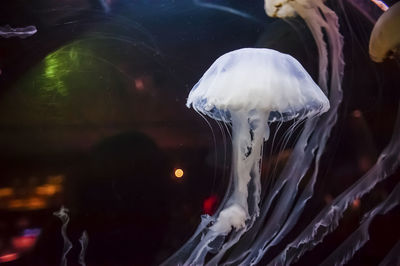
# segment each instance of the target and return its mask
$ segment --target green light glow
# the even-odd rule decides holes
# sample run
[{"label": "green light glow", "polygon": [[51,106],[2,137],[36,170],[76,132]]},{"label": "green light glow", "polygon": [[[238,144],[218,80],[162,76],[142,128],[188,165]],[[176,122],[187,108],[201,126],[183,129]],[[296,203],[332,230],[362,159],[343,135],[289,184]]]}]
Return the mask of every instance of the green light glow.
[{"label": "green light glow", "polygon": [[26,72],[15,85],[15,88],[11,90],[4,96],[0,105],[0,123],[11,125],[18,125],[25,124],[34,125],[38,124],[51,126],[58,125],[74,125],[90,123],[116,123],[116,121],[127,121],[126,115],[133,112],[126,111],[133,105],[128,100],[131,95],[127,88],[132,85],[131,79],[126,79],[126,74],[120,71],[120,66],[133,61],[133,57],[128,57],[126,53],[121,53],[121,49],[115,49],[115,42],[99,42],[89,38],[72,42],[50,53],[39,63]]},{"label": "green light glow", "polygon": [[55,93],[61,96],[67,96],[69,93],[68,88],[65,83],[65,79],[71,71],[78,70],[75,68],[79,66],[79,60],[77,48],[73,46],[69,46],[58,50],[46,56],[44,61],[45,65],[44,72],[44,76],[45,78],[41,87],[44,91],[51,93]]}]

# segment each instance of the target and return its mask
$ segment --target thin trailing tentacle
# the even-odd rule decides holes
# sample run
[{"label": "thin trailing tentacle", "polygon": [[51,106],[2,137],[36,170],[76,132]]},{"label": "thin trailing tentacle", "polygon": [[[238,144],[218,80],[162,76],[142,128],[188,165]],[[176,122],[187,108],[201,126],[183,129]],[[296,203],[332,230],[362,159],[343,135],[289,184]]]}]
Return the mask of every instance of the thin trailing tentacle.
[{"label": "thin trailing tentacle", "polygon": [[73,246],[67,235],[67,228],[69,221],[69,216],[68,214],[69,210],[63,206],[62,206],[59,211],[52,213],[56,216],[62,221],[61,234],[63,238],[64,244],[62,257],[60,266],[66,266],[67,264],[67,257],[66,257],[68,253],[72,248]]},{"label": "thin trailing tentacle", "polygon": [[89,239],[87,231],[84,231],[81,236],[79,240],[81,246],[81,250],[79,255],[79,259],[78,261],[80,265],[85,266],[86,266],[85,258],[87,247],[88,247]]},{"label": "thin trailing tentacle", "polygon": [[322,266],[339,265],[343,265],[349,261],[354,255],[370,238],[368,230],[371,223],[373,219],[376,215],[384,215],[395,207],[400,203],[400,183],[398,183],[388,197],[371,211],[364,215],[362,222],[358,229],[354,232],[320,265]]},{"label": "thin trailing tentacle", "polygon": [[271,263],[275,265],[289,264],[295,261],[299,258],[307,251],[311,249],[323,240],[326,235],[336,229],[344,212],[353,200],[360,198],[367,193],[379,182],[385,179],[389,176],[399,167],[400,161],[400,155],[398,152],[400,149],[400,140],[398,136],[400,135],[400,104],[397,115],[397,119],[392,137],[390,141],[379,157],[377,162],[368,172],[349,188],[342,193],[329,205],[324,208],[302,232],[296,239],[286,246],[286,247]]},{"label": "thin trailing tentacle", "polygon": [[13,28],[8,25],[4,26],[0,26],[0,37],[7,38],[14,37],[18,37],[22,39],[29,37],[33,35],[37,32],[37,28],[34,26],[28,26],[20,28]]}]

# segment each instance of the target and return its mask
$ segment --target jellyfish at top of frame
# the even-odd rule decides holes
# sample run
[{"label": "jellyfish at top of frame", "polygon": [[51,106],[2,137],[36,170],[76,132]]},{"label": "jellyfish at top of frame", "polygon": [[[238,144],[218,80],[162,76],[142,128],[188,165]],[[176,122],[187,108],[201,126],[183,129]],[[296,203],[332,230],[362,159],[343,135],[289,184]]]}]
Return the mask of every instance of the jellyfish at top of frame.
[{"label": "jellyfish at top of frame", "polygon": [[[248,219],[254,219],[258,216],[261,187],[260,176],[260,167],[262,159],[263,140],[267,141],[269,137],[269,123],[277,121],[286,121],[294,119],[301,120],[319,115],[329,110],[329,101],[317,85],[297,60],[290,56],[270,49],[258,48],[244,48],[227,53],[216,60],[190,92],[187,102],[188,107],[192,106],[196,111],[221,121],[232,124],[232,143],[233,147],[232,166],[233,190],[227,199],[216,221],[210,229],[218,234],[227,235],[233,228],[237,230],[244,228]],[[251,180],[254,189],[252,196],[248,195],[248,187]]]},{"label": "jellyfish at top of frame", "polygon": [[399,57],[400,53],[400,36],[399,32],[400,26],[400,3],[398,2],[391,7],[385,12],[380,16],[373,29],[371,35],[369,45],[369,53],[372,60],[376,62],[383,62],[387,58],[394,58]]},{"label": "jellyfish at top of frame", "polygon": [[[295,0],[291,1],[279,0],[265,0],[265,11],[269,17],[288,18],[300,15],[307,25],[313,36],[317,46],[319,55],[319,85],[327,95],[328,93],[328,86],[327,81],[329,57],[331,62],[331,87],[340,87],[341,82],[341,78],[343,74],[344,65],[342,49],[343,45],[343,38],[339,31],[339,20],[335,12],[325,5],[323,0]],[[329,55],[324,39],[323,28],[325,30],[327,39],[329,43]]]}]

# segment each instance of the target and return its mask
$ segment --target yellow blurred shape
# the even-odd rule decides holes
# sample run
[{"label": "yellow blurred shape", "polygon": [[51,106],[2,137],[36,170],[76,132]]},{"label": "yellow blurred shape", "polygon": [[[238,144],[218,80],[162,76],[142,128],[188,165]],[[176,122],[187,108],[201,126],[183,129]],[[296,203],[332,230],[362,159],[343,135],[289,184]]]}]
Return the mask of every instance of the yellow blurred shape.
[{"label": "yellow blurred shape", "polygon": [[61,190],[61,187],[58,185],[50,184],[46,184],[41,186],[36,187],[36,194],[44,196],[51,196],[55,194]]},{"label": "yellow blurred shape", "polygon": [[24,199],[15,199],[10,201],[8,205],[8,208],[13,209],[24,209],[33,210],[42,209],[46,207],[47,205],[46,201],[44,199],[37,197],[30,197],[32,198]]},{"label": "yellow blurred shape", "polygon": [[176,169],[174,173],[176,178],[179,178],[183,177],[184,173],[185,172],[181,169],[179,168],[177,169]]},{"label": "yellow blurred shape", "polygon": [[13,195],[14,192],[12,188],[0,188],[0,197],[7,197]]},{"label": "yellow blurred shape", "polygon": [[36,197],[31,197],[33,198],[29,198],[26,203],[26,208],[32,210],[45,208],[47,204],[46,205],[46,201],[40,198]]}]

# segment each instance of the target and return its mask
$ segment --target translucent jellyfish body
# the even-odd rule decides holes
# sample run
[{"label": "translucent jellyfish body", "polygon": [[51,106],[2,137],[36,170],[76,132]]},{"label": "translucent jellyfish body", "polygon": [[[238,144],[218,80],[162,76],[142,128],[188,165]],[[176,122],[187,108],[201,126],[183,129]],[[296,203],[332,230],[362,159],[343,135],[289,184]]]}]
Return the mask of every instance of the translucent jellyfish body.
[{"label": "translucent jellyfish body", "polygon": [[[244,227],[246,220],[257,217],[259,213],[259,204],[261,187],[260,182],[260,170],[263,142],[268,139],[269,133],[268,123],[276,121],[287,121],[295,118],[300,120],[321,114],[329,109],[329,102],[324,94],[297,60],[290,56],[270,49],[245,48],[225,54],[216,60],[190,92],[187,103],[188,107],[192,106],[196,111],[221,121],[232,124],[233,166],[233,190],[211,230],[221,234],[228,234],[232,228],[238,230]],[[248,187],[251,180],[254,190],[249,200]],[[251,202],[251,207],[247,204]]]}]

